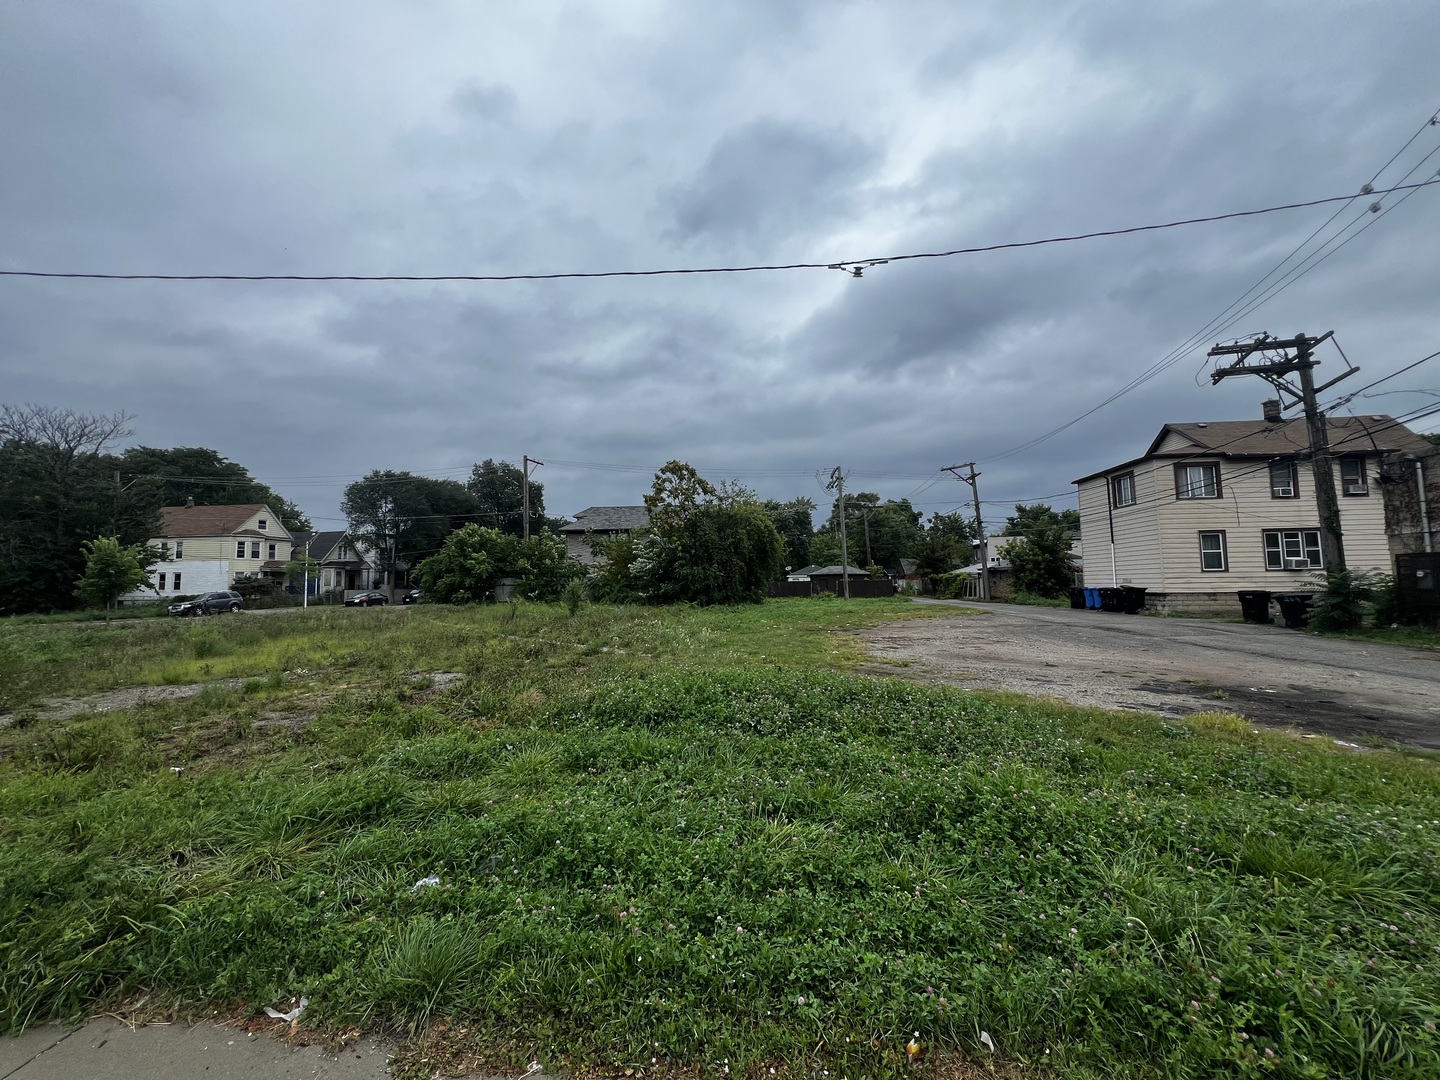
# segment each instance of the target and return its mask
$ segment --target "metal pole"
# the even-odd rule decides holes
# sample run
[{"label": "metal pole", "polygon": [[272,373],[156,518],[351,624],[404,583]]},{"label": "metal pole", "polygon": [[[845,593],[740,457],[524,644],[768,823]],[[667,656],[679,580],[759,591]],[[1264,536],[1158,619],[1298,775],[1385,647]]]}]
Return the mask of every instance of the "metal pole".
[{"label": "metal pole", "polygon": [[308,566],[309,558],[308,551],[310,538],[306,539],[304,546],[302,568],[302,609],[308,609]]}]

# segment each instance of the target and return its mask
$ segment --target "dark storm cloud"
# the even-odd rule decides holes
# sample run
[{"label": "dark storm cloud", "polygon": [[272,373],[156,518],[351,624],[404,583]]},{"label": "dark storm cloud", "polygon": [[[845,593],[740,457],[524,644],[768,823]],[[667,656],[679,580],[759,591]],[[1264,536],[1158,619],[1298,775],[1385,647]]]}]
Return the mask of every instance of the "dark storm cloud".
[{"label": "dark storm cloud", "polygon": [[676,188],[663,200],[674,222],[669,234],[687,242],[700,237],[717,238],[726,247],[739,239],[753,242],[760,237],[773,244],[797,231],[808,231],[854,207],[857,183],[876,160],[876,151],[851,134],[763,119],[724,135],[708,156],[698,177]]},{"label": "dark storm cloud", "polygon": [[[1440,101],[1428,47],[1440,30],[1440,8],[1419,1],[1387,4],[1385,17],[1336,1],[1295,10],[1263,5],[1067,5],[1036,21],[1015,5],[613,5],[602,13],[435,2],[400,14],[384,5],[258,5],[238,11],[139,4],[5,5],[0,19],[0,264],[110,270],[416,273],[596,269],[844,257],[987,243],[1139,223],[1357,190]],[[276,486],[333,525],[342,477],[378,467],[452,470],[492,455],[654,466],[678,456],[719,477],[748,474],[765,495],[825,497],[812,472],[843,463],[863,488],[949,510],[964,492],[927,479],[943,463],[994,456],[1076,416],[1198,331],[1331,213],[1326,209],[1034,251],[875,267],[858,281],[831,271],[749,277],[508,285],[167,285],[0,281],[0,397],[138,414],[139,438],[152,445],[209,445],[278,480]],[[1229,333],[1332,329],[1375,377],[1437,348],[1436,274],[1425,239],[1440,221],[1440,193],[1423,192]],[[1163,376],[1036,449],[982,465],[987,499],[1061,493],[1074,475],[1136,454],[1163,421],[1255,415],[1258,388],[1194,382],[1204,342]],[[640,497],[649,475],[546,466],[551,512]],[[1242,44],[1259,42],[1287,63],[1221,63]],[[1440,142],[1428,132],[1388,180]]]}]

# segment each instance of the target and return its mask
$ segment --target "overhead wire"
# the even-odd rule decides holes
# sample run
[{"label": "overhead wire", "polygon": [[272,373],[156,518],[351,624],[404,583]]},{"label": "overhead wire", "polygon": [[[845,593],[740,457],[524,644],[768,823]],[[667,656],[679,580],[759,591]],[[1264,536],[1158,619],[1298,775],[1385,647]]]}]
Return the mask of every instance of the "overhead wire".
[{"label": "overhead wire", "polygon": [[[1264,303],[1324,261],[1326,255],[1292,278],[1287,272],[1288,281],[1278,289],[1268,289],[1255,301],[1245,306],[1245,301],[1287,264],[1318,235],[1327,228],[1357,199],[1384,195],[1399,188],[1376,190],[1373,185],[1380,175],[1401,156],[1428,127],[1436,126],[1440,116],[1438,108],[1423,122],[1402,146],[1371,178],[1356,194],[1345,199],[1332,215],[1239,297],[1192,335],[1096,405],[1063,424],[1040,435],[983,460],[987,462],[1002,460],[1030,449],[1064,432],[1165,371],[1178,362],[1200,341],[1209,335],[1222,333]],[[1437,151],[1433,150],[1401,179],[1407,179]],[[1364,227],[1369,228],[1376,218]],[[1353,225],[1353,220],[1342,233]],[[1329,252],[1339,251],[1338,247]],[[1362,229],[1355,236],[1361,235]]]},{"label": "overhead wire", "polygon": [[[488,282],[577,280],[731,274],[818,269],[840,269],[862,276],[854,271],[904,261],[928,260],[1031,248],[1172,229],[1354,201],[1355,195],[1338,195],[1247,210],[1226,212],[1158,223],[943,250],[808,262],[626,270],[485,274],[306,274],[134,273],[0,269],[0,277],[105,281],[322,282]],[[1431,179],[1412,185],[1401,185],[1367,194],[1379,195],[1432,186],[1440,181]]]}]

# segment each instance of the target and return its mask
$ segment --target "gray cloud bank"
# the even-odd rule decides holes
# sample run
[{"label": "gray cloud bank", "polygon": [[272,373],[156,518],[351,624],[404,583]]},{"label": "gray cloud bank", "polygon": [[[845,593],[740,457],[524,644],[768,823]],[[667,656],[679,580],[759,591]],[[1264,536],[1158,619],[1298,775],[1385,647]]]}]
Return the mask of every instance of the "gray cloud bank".
[{"label": "gray cloud bank", "polygon": [[[539,3],[513,11],[440,0],[420,5],[6,4],[0,20],[0,268],[133,272],[440,273],[583,270],[838,258],[994,242],[1240,209],[1357,190],[1440,103],[1431,45],[1440,35],[1440,8],[1429,2],[1282,5],[1018,4],[613,4],[599,12]],[[484,457],[655,465],[686,458],[715,479],[741,475],[767,495],[824,497],[812,472],[844,463],[858,486],[949,510],[964,492],[923,478],[955,460],[983,459],[1062,423],[1126,383],[1234,300],[1331,213],[1321,208],[1136,237],[875,268],[859,281],[829,270],[733,277],[473,285],[130,283],[0,280],[0,398],[138,414],[140,442],[218,448],[333,525],[344,480],[376,467],[461,470]],[[1424,191],[1226,334],[1335,330],[1347,353],[1376,377],[1440,347],[1433,247],[1440,193]],[[1196,384],[1203,345],[1162,376],[1051,441],[983,468],[986,494],[1000,500],[1065,492],[1072,477],[1136,453],[1162,421],[1258,415],[1258,386]],[[647,475],[553,465],[541,471],[552,513],[639,499]],[[1440,143],[1431,127],[1381,179],[1393,180]],[[1402,412],[1431,400],[1420,394],[1361,403],[1362,411]],[[1424,367],[1386,389],[1440,387]]]}]

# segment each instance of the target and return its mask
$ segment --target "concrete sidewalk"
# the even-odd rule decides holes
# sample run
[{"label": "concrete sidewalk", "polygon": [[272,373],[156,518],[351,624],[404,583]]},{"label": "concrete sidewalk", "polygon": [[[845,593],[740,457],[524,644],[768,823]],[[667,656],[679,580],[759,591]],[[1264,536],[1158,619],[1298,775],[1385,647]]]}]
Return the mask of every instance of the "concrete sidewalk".
[{"label": "concrete sidewalk", "polygon": [[267,1034],[254,1034],[217,1024],[155,1024],[133,1028],[112,1018],[96,1018],[73,1030],[51,1025],[30,1029],[17,1038],[0,1037],[0,1080],[190,1080],[202,1077],[213,1080],[390,1080],[391,1048],[366,1038],[346,1048],[338,1058],[328,1056],[320,1047],[291,1048]]}]

